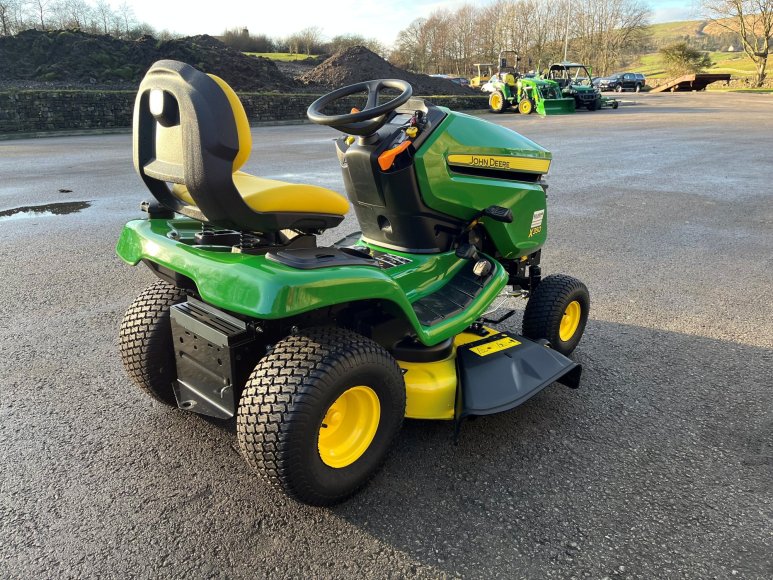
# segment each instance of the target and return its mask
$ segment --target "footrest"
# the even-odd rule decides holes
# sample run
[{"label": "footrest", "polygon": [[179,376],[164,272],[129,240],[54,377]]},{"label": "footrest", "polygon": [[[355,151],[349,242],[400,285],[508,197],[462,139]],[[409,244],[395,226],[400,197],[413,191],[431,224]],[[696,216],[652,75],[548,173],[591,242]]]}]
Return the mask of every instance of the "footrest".
[{"label": "footrest", "polygon": [[521,404],[553,382],[559,382],[573,388],[578,388],[582,370],[582,366],[548,347],[518,335],[507,333],[497,333],[478,341],[461,346],[457,350],[457,363],[460,377],[459,400],[457,404],[457,419],[467,416],[493,414],[511,409]]},{"label": "footrest", "polygon": [[418,319],[423,326],[431,326],[447,318],[455,316],[467,308],[488,283],[493,275],[494,270],[482,277],[476,276],[473,271],[475,261],[469,260],[467,264],[444,286],[432,294],[418,300],[412,305]]}]

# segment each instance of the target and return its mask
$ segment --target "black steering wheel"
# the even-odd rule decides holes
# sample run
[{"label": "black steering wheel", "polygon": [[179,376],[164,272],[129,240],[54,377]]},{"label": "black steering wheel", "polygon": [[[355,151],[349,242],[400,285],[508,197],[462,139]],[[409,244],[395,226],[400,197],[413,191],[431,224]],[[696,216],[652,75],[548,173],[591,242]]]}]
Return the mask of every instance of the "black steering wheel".
[{"label": "black steering wheel", "polygon": [[[382,79],[362,82],[343,87],[324,95],[312,103],[307,110],[307,116],[313,123],[329,126],[348,134],[366,136],[375,133],[386,121],[387,114],[407,102],[412,95],[413,89],[408,82],[396,79]],[[327,115],[321,112],[324,108],[345,97],[362,92],[367,92],[367,101],[364,110],[347,114]],[[379,93],[386,88],[400,90],[401,94],[384,104],[378,105]]]}]

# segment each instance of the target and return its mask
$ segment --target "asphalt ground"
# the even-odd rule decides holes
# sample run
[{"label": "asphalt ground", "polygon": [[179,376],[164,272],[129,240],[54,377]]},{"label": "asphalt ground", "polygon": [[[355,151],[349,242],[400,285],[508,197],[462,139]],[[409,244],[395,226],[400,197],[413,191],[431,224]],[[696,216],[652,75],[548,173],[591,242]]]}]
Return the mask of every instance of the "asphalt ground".
[{"label": "asphalt ground", "polygon": [[[636,95],[636,105],[564,117],[482,116],[518,131],[554,152],[549,180],[549,241],[543,253],[544,273],[565,272],[586,281],[592,296],[592,311],[585,336],[573,357],[585,367],[580,390],[553,385],[516,410],[465,424],[459,446],[452,446],[450,424],[408,420],[384,469],[360,495],[333,509],[310,508],[283,497],[250,472],[234,448],[235,431],[150,401],[126,378],[117,351],[117,329],[125,308],[154,277],[143,267],[129,268],[113,254],[122,223],[139,216],[138,201],[150,197],[132,170],[130,135],[68,137],[0,142],[0,209],[82,199],[94,204],[77,214],[0,219],[0,577],[221,578],[467,577],[472,578],[773,578],[773,95],[709,94]],[[307,125],[254,128],[254,152],[246,169],[268,177],[314,183],[343,191],[329,129]],[[352,218],[323,239],[329,242],[357,228]]]}]

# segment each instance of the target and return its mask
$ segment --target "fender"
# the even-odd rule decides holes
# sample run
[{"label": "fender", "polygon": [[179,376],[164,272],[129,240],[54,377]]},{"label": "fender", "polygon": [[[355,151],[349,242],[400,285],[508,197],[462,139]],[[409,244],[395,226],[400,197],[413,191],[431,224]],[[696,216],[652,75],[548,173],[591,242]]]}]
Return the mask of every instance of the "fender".
[{"label": "fender", "polygon": [[135,265],[144,259],[168,268],[193,280],[202,299],[206,302],[224,310],[260,319],[273,320],[295,316],[321,308],[364,300],[383,300],[391,302],[403,313],[423,344],[434,345],[461,332],[478,319],[507,282],[507,273],[498,261],[489,258],[495,269],[491,280],[462,313],[428,327],[420,323],[412,303],[438,290],[466,263],[452,253],[428,255],[411,255],[413,265],[394,276],[376,267],[350,266],[331,267],[314,270],[300,270],[269,260],[265,256],[216,251],[199,248],[171,239],[166,235],[170,230],[167,220],[161,219],[131,220],[123,229],[116,248],[117,255],[128,264]]}]

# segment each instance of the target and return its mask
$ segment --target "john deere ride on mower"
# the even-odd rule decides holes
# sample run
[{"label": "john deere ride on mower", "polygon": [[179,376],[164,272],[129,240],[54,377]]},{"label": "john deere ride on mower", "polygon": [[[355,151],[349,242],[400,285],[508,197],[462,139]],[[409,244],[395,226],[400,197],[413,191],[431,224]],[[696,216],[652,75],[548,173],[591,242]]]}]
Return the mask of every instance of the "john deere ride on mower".
[{"label": "john deere ride on mower", "polygon": [[522,114],[529,114],[535,111],[541,115],[549,115],[573,113],[575,109],[574,98],[566,98],[562,95],[560,86],[556,82],[536,76],[524,76],[518,70],[519,56],[513,51],[507,50],[499,53],[499,71],[491,77],[484,89],[491,93],[489,99],[489,107],[492,112],[500,113],[512,107]]},{"label": "john deere ride on mower", "polygon": [[[129,306],[120,329],[120,352],[129,375],[140,388],[163,403],[221,419],[235,418],[239,445],[246,461],[277,487],[305,503],[324,505],[343,500],[364,485],[380,466],[405,417],[461,422],[464,417],[510,410],[555,381],[578,387],[581,368],[567,357],[578,344],[588,318],[589,296],[584,284],[566,275],[541,276],[540,259],[547,232],[545,185],[541,178],[550,169],[551,153],[508,129],[413,98],[410,84],[397,80],[377,80],[344,87],[321,97],[308,108],[309,119],[344,133],[334,142],[349,199],[322,187],[263,179],[241,171],[252,149],[247,115],[234,91],[222,80],[180,62],[165,60],[153,65],[140,85],[134,112],[134,164],[156,201],[142,204],[149,218],[128,222],[120,237],[116,253],[129,264],[145,263],[158,278]],[[507,285],[527,299],[521,336],[499,330],[487,316]],[[362,230],[328,247],[318,247],[317,234],[341,223],[352,204]],[[333,106],[346,104],[357,93],[368,93],[360,112],[327,114]],[[400,95],[380,104],[379,93],[398,90]]]}]

